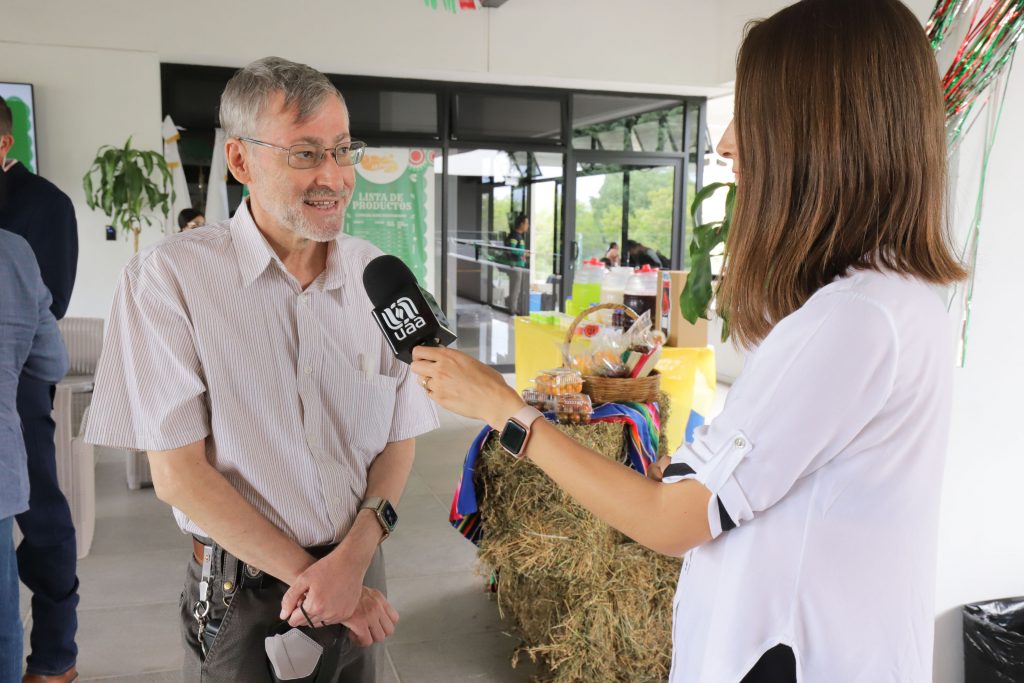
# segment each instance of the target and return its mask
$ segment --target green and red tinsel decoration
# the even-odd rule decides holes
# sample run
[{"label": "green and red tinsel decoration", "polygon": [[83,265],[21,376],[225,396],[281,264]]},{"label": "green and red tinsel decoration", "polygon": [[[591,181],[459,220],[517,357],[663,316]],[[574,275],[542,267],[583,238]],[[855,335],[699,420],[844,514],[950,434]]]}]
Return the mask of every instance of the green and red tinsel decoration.
[{"label": "green and red tinsel decoration", "polygon": [[926,27],[928,38],[942,63],[945,50],[955,50],[942,80],[946,112],[947,141],[951,160],[959,161],[957,153],[963,137],[984,117],[984,135],[977,192],[960,253],[969,270],[969,281],[951,297],[950,306],[959,298],[962,311],[959,356],[959,365],[965,365],[979,243],[982,210],[988,165],[1000,122],[1008,77],[1011,71],[1016,48],[1024,32],[1024,0],[938,0]]},{"label": "green and red tinsel decoration", "polygon": [[[442,0],[442,5],[445,10],[454,13],[460,10],[474,10],[479,8],[477,0]],[[438,6],[438,0],[424,0],[424,4],[428,7],[436,10]]]},{"label": "green and red tinsel decoration", "polygon": [[992,0],[986,8],[983,0],[939,0],[925,28],[933,48],[937,52],[946,49],[953,36],[961,36],[951,63],[943,79],[948,134],[954,147],[963,133],[971,112],[979,98],[1002,72],[1012,58],[1024,30],[1024,0]]}]

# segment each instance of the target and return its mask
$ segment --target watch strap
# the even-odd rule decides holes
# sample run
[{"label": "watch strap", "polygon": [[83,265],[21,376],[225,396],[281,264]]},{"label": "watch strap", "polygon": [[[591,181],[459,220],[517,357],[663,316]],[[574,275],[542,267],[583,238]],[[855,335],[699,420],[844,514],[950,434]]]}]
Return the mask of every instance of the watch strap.
[{"label": "watch strap", "polygon": [[534,422],[538,419],[543,417],[542,413],[534,407],[526,405],[516,412],[511,418],[527,429],[530,430]]},{"label": "watch strap", "polygon": [[532,426],[538,419],[543,418],[543,414],[534,407],[526,405],[521,408],[509,418],[509,422],[515,422],[526,430],[526,435],[518,452],[513,452],[506,448],[507,451],[517,459],[523,458],[532,432]]},{"label": "watch strap", "polygon": [[378,522],[381,527],[384,534],[382,541],[388,538],[391,534],[393,530],[386,522],[383,517],[383,509],[386,504],[391,504],[384,498],[379,496],[375,496],[365,499],[361,504],[359,509],[370,509],[374,511]]}]

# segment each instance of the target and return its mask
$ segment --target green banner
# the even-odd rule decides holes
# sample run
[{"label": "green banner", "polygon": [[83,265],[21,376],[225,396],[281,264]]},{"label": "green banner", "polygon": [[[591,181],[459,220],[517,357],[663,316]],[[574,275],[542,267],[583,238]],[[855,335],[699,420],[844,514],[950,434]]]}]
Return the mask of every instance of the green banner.
[{"label": "green banner", "polygon": [[358,166],[354,194],[346,212],[345,233],[368,240],[384,252],[402,259],[424,287],[431,289],[431,244],[433,221],[431,194],[433,190],[433,151],[418,149],[387,148],[383,149],[369,149]]}]

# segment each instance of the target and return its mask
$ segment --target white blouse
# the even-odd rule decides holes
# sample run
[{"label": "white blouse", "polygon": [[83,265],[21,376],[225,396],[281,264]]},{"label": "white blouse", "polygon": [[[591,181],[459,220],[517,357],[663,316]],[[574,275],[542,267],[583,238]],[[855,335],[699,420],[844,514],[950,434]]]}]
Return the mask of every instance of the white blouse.
[{"label": "white blouse", "polygon": [[950,417],[953,364],[952,335],[945,309],[935,291],[921,281],[889,273],[857,271],[820,289],[804,306],[780,322],[748,359],[743,373],[731,390],[723,413],[673,456],[667,484],[694,477],[713,493],[708,511],[713,540],[689,552],[684,561],[674,607],[672,683],[731,683],[740,681],[765,651],[780,643],[793,648],[800,682],[931,682],[937,535],[940,493]]}]

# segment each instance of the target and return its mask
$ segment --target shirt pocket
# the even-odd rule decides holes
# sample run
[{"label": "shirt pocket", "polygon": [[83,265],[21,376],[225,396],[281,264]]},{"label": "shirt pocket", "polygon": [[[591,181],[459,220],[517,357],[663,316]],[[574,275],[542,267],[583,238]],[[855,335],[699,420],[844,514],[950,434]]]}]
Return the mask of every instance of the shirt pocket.
[{"label": "shirt pocket", "polygon": [[363,462],[368,467],[388,443],[395,408],[398,382],[396,378],[347,368],[341,371],[344,375],[346,389],[344,402],[340,407],[339,421],[341,426],[341,437]]}]

